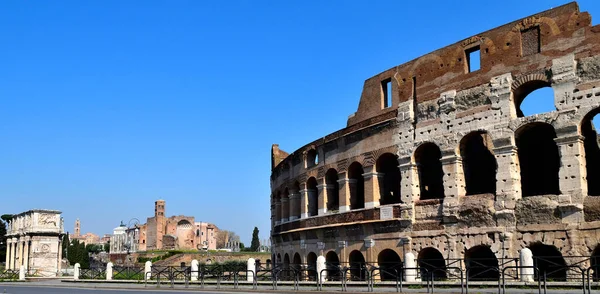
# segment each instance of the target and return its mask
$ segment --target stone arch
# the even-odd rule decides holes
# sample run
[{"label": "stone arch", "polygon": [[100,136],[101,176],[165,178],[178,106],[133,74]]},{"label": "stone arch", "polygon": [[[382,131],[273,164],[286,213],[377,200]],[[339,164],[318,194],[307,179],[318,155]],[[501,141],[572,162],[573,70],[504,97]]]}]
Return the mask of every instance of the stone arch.
[{"label": "stone arch", "polygon": [[401,178],[397,156],[391,153],[384,153],[376,160],[376,169],[378,176],[380,196],[380,205],[400,203],[401,202],[400,191],[400,184]]},{"label": "stone arch", "polygon": [[306,168],[310,168],[318,165],[318,154],[316,150],[317,149],[311,149],[307,151],[306,156]]},{"label": "stone arch", "polygon": [[417,259],[418,267],[421,268],[421,276],[424,280],[428,274],[430,278],[433,273],[434,279],[444,279],[447,277],[446,270],[446,264],[445,260],[440,251],[432,247],[426,247],[421,250],[418,255]]},{"label": "stone arch", "polygon": [[348,176],[350,188],[350,209],[360,209],[365,207],[364,179],[363,175],[364,171],[362,165],[357,162],[353,162],[348,168]]},{"label": "stone arch", "polygon": [[559,171],[561,163],[560,159],[559,150],[554,140],[557,136],[555,131],[551,124],[535,122],[524,125],[515,132],[520,169],[521,178],[522,196],[530,196],[552,194],[560,194],[559,183]]},{"label": "stone arch", "polygon": [[326,267],[328,271],[327,274],[327,279],[330,281],[341,280],[340,262],[339,258],[336,252],[334,251],[330,251],[325,255],[326,263]]},{"label": "stone arch", "polygon": [[459,145],[460,153],[462,160],[463,170],[465,179],[466,195],[472,195],[488,193],[496,194],[496,179],[497,165],[495,157],[492,151],[493,145],[491,138],[486,131],[476,131],[468,134],[462,138]]},{"label": "stone arch", "polygon": [[298,274],[302,274],[301,269],[302,271],[302,262],[300,254],[297,252],[295,253],[294,253],[292,261],[291,268],[294,272],[301,272]]},{"label": "stone arch", "polygon": [[317,182],[316,178],[312,177],[310,177],[307,181],[306,185],[308,192],[308,216],[314,216],[318,215],[318,193]]},{"label": "stone arch", "polygon": [[[522,104],[528,96],[534,92],[536,92],[531,99],[535,99],[535,101],[531,101],[542,105],[541,107],[547,111],[536,112],[539,113],[557,109],[554,103],[554,96],[549,79],[546,75],[539,73],[537,74],[532,74],[519,77],[514,80],[511,86],[513,98],[515,105],[515,109],[518,117],[524,117],[525,115],[522,108]],[[536,91],[541,90],[542,96],[538,96]],[[542,89],[549,88],[547,92]]]},{"label": "stone arch", "polygon": [[281,254],[279,252],[276,256],[276,264],[281,264],[282,262]]},{"label": "stone arch", "polygon": [[282,278],[286,279],[287,280],[294,275],[290,272],[290,258],[287,252],[284,254],[282,270],[283,270]]},{"label": "stone arch", "polygon": [[359,250],[355,250],[349,253],[350,279],[354,281],[362,281],[366,280],[367,276],[366,262],[363,254]]},{"label": "stone arch", "polygon": [[402,269],[403,265],[402,261],[400,257],[394,250],[390,249],[383,249],[378,255],[377,261],[380,269],[380,277],[382,281],[394,281],[402,277]]},{"label": "stone arch", "polygon": [[310,280],[316,280],[317,274],[317,257],[316,253],[310,251],[307,255],[307,268],[308,276]]},{"label": "stone arch", "polygon": [[592,276],[594,281],[600,281],[600,245],[597,245],[595,249],[594,249],[590,258],[590,266],[592,270]]},{"label": "stone arch", "polygon": [[444,198],[444,193],[443,178],[444,174],[441,162],[441,152],[439,148],[435,143],[427,142],[422,144],[415,150],[414,157],[418,172],[419,179],[420,195],[420,200],[433,199]]},{"label": "stone arch", "polygon": [[333,210],[337,211],[339,208],[339,192],[338,173],[335,169],[331,168],[327,170],[325,176],[325,180],[327,187],[327,210],[329,211]]},{"label": "stone arch", "polygon": [[[540,242],[536,242],[527,247],[531,250],[533,257],[534,265],[539,271],[539,275],[546,273],[546,278],[550,280],[559,281],[566,281],[567,275],[566,263],[560,251],[554,245],[547,245]],[[535,279],[538,280],[538,271],[535,271]]]},{"label": "stone arch", "polygon": [[594,127],[593,119],[600,118],[600,107],[598,107],[589,112],[582,121],[581,126],[581,133],[584,138],[585,157],[588,191],[588,195],[593,196],[600,196],[600,163],[600,141],[600,137],[598,134],[598,130]]},{"label": "stone arch", "polygon": [[469,280],[480,281],[497,281],[499,278],[499,270],[498,259],[488,245],[479,245],[468,249],[465,253],[465,264]]}]

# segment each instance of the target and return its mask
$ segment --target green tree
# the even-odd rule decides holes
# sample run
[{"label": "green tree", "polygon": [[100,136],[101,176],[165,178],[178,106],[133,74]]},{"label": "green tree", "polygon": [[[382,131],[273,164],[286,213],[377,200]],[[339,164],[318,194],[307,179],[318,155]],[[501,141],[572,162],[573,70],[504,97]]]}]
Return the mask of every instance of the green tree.
[{"label": "green tree", "polygon": [[62,247],[62,257],[68,259],[67,253],[68,253],[67,249],[69,246],[69,236],[67,231],[67,234],[63,234],[62,239],[61,245]]},{"label": "green tree", "polygon": [[104,245],[104,251],[108,253],[110,250],[110,241],[107,241]]},{"label": "green tree", "polygon": [[89,260],[89,254],[86,248],[85,242],[84,244],[83,242],[78,245],[78,258],[81,268],[89,268],[90,265]]},{"label": "green tree", "polygon": [[11,220],[12,220],[13,215],[11,214],[4,214],[0,216],[0,218],[6,222],[10,221]]},{"label": "green tree", "polygon": [[259,250],[260,244],[259,235],[259,231],[257,227],[254,227],[253,233],[252,234],[252,238],[251,242],[250,251],[254,251],[255,252]]}]

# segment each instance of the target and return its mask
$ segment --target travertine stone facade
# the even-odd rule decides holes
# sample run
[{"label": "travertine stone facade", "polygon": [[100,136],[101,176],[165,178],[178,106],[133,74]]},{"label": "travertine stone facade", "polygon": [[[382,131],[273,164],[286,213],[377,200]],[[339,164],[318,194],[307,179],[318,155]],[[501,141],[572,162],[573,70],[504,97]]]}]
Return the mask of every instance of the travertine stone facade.
[{"label": "travertine stone facade", "polygon": [[[415,256],[419,262],[429,260],[429,265],[445,266],[458,259],[462,269],[469,266],[468,260],[497,258],[496,266],[518,257],[521,249],[530,248],[534,257],[549,256],[568,264],[585,260],[578,257],[600,254],[600,184],[600,150],[592,119],[600,109],[600,26],[591,26],[591,15],[580,11],[576,3],[570,3],[505,25],[466,39],[385,71],[365,81],[357,112],[349,117],[347,127],[308,144],[289,155],[276,145],[272,146],[271,211],[274,260],[291,263],[315,263],[317,256],[325,256],[328,262],[364,262],[374,265],[392,261],[401,262],[405,256]],[[544,98],[557,110],[528,116],[521,111],[521,103],[540,88],[552,89],[554,94]],[[480,69],[476,68],[473,53],[479,53]]]},{"label": "travertine stone facade", "polygon": [[60,269],[60,261],[62,258],[61,238],[63,233],[63,222],[60,211],[50,210],[41,210],[37,209],[21,213],[13,216],[12,220],[8,221],[7,236],[7,247],[6,268],[18,270],[23,266],[31,276],[52,277],[56,277]]}]

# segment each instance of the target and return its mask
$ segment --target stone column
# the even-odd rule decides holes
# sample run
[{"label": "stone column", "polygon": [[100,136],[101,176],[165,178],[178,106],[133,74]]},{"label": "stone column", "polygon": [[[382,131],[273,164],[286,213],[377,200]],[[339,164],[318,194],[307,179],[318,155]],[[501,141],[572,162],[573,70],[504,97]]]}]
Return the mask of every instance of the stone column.
[{"label": "stone column", "polygon": [[19,269],[22,264],[23,266],[23,261],[22,263],[23,257],[23,242],[20,237],[18,240],[17,247],[17,258],[16,263],[14,269]]},{"label": "stone column", "polygon": [[112,262],[108,262],[106,266],[106,280],[112,280],[113,276],[113,264]]},{"label": "stone column", "polygon": [[278,199],[275,204],[275,221],[274,219],[275,225],[279,225],[281,222],[281,203]]},{"label": "stone column", "polygon": [[517,149],[512,140],[512,137],[506,137],[502,138],[498,138],[494,140],[494,153],[497,164],[496,183],[496,202],[497,210],[495,214],[498,222],[498,226],[503,226],[510,227],[515,225],[514,218],[514,210],[516,206],[516,202],[522,197],[521,189],[520,170]]},{"label": "stone column", "polygon": [[30,247],[29,249],[30,238],[28,235],[27,237],[25,237],[24,245],[23,262],[23,266],[25,267],[25,271],[29,269],[28,262],[29,264],[29,255]]},{"label": "stone column", "polygon": [[288,221],[289,213],[289,199],[286,197],[282,197],[281,202],[281,210],[282,212],[281,223],[287,222]]},{"label": "stone column", "polygon": [[364,172],[362,175],[364,179],[364,184],[365,208],[369,208],[378,207],[380,204],[380,191],[378,175],[379,176],[378,172],[374,172],[374,166],[363,166]]},{"label": "stone column", "polygon": [[249,282],[253,282],[254,280],[254,275],[256,268],[256,262],[254,258],[249,258],[247,262],[247,281]]},{"label": "stone column", "polygon": [[152,270],[152,263],[151,261],[147,261],[145,262],[144,271],[144,280],[147,280],[150,276],[150,274]]},{"label": "stone column", "polygon": [[317,185],[318,193],[318,215],[322,215],[326,214],[327,210],[328,187],[328,186],[325,182],[325,178],[321,179],[322,184]]},{"label": "stone column", "polygon": [[299,199],[300,201],[300,194],[296,192],[298,191],[293,191],[289,196],[289,205],[290,209],[289,220],[291,221],[299,218],[300,214],[299,210],[300,206]]},{"label": "stone column", "polygon": [[18,239],[16,238],[12,238],[12,249],[11,262],[10,260],[11,265],[10,268],[14,270],[18,268],[17,266],[18,248],[18,242],[17,244]]},{"label": "stone column", "polygon": [[199,271],[198,273],[199,268],[199,264],[198,260],[195,259],[191,261],[191,281],[198,281]]},{"label": "stone column", "polygon": [[307,218],[308,216],[308,191],[306,188],[306,183],[302,183],[301,185],[300,196],[300,215],[301,219]]},{"label": "stone column", "polygon": [[524,282],[533,282],[534,278],[533,257],[531,250],[527,248],[523,248],[520,252],[520,262],[521,266],[526,267],[530,267],[528,268],[521,268],[521,281]]},{"label": "stone column", "polygon": [[442,157],[441,161],[444,174],[443,177],[444,192],[443,209],[443,216],[444,222],[449,223],[457,222],[458,218],[458,213],[459,197],[466,195],[465,190],[464,177],[461,159],[453,152],[446,152],[442,151]]},{"label": "stone column", "polygon": [[6,260],[5,265],[7,270],[10,269],[10,265],[12,249],[12,241],[8,239],[5,241],[7,241],[6,256]]},{"label": "stone column", "polygon": [[420,196],[420,191],[418,187],[418,173],[416,164],[412,163],[411,159],[410,157],[407,157],[399,159],[399,168],[401,176],[401,186],[400,191],[402,203],[411,204],[419,200]]},{"label": "stone column", "polygon": [[74,266],[74,280],[79,280],[80,272],[80,264],[78,263],[77,262]]},{"label": "stone column", "polygon": [[58,262],[57,267],[59,275],[62,269],[62,239],[59,235],[58,240],[59,238],[58,245]]},{"label": "stone column", "polygon": [[316,266],[317,272],[317,276],[320,282],[323,283],[327,278],[327,271],[323,271],[325,268],[326,270],[326,260],[324,256],[323,255],[319,255],[317,258]]},{"label": "stone column", "polygon": [[417,275],[416,265],[415,258],[414,254],[411,252],[407,252],[404,257],[404,277],[406,282],[412,282],[416,281]]},{"label": "stone column", "polygon": [[[584,137],[583,137],[577,133],[577,126],[573,126],[572,132],[566,136],[562,136],[555,139],[560,153],[561,166],[559,172],[559,186],[562,195],[570,195],[575,198],[572,202],[583,203],[583,195],[587,195],[587,175],[584,142]],[[563,133],[563,130],[557,130],[557,133]]]},{"label": "stone column", "polygon": [[347,172],[343,172],[338,174],[339,192],[339,211],[341,212],[345,212],[350,210],[350,179],[347,178]]},{"label": "stone column", "polygon": [[309,216],[313,216],[310,211],[312,207],[310,206],[317,206],[319,204],[312,202],[314,201],[310,201],[310,199],[316,200],[318,203],[318,190],[311,189],[307,189],[307,196],[309,201],[307,203],[308,212],[307,215]]}]

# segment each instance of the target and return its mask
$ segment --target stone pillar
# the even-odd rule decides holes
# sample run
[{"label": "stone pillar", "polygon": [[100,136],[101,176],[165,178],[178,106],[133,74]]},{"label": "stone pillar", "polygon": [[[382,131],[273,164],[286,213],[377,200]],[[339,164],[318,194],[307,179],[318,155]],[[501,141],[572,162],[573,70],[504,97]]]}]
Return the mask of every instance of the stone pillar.
[{"label": "stone pillar", "polygon": [[407,282],[415,282],[417,277],[416,262],[415,255],[411,252],[407,252],[404,257],[404,280]]},{"label": "stone pillar", "polygon": [[327,213],[327,208],[328,190],[328,186],[325,182],[325,178],[321,179],[322,184],[317,185],[318,193],[318,215],[323,215]]},{"label": "stone pillar", "polygon": [[112,262],[108,262],[106,266],[106,280],[112,280],[113,276],[113,264]]},{"label": "stone pillar", "polygon": [[25,239],[24,244],[23,263],[24,268],[25,266],[25,270],[28,270],[29,266],[29,253],[30,249],[29,245],[30,241],[30,237],[28,236],[23,239]]},{"label": "stone pillar", "polygon": [[74,266],[74,280],[79,280],[80,272],[80,264],[78,263],[77,262]]},{"label": "stone pillar", "polygon": [[277,200],[275,204],[275,225],[277,225],[281,223],[281,204],[280,200]]},{"label": "stone pillar", "polygon": [[23,261],[22,263],[23,257],[23,242],[20,237],[17,242],[17,258],[14,269],[19,269],[22,264],[23,266]]},{"label": "stone pillar", "polygon": [[24,281],[26,277],[26,271],[25,266],[21,265],[19,269],[19,280]]},{"label": "stone pillar", "polygon": [[300,205],[299,201],[300,199],[300,195],[297,191],[293,191],[293,189],[289,196],[290,210],[289,220],[291,221],[300,218],[300,209],[299,211]]},{"label": "stone pillar", "polygon": [[247,281],[250,282],[254,281],[254,276],[256,268],[256,262],[254,258],[249,258],[247,262]]},{"label": "stone pillar", "polygon": [[58,240],[59,238],[58,247],[58,261],[57,268],[59,275],[60,275],[62,268],[62,239],[59,235]]},{"label": "stone pillar", "polygon": [[147,261],[145,262],[144,271],[144,280],[149,279],[147,278],[151,275],[148,273],[151,273],[152,263],[151,261]]},{"label": "stone pillar", "polygon": [[12,242],[13,246],[12,247],[11,264],[10,268],[13,270],[14,270],[18,269],[17,265],[18,255],[18,239],[16,238],[12,238]]},{"label": "stone pillar", "polygon": [[527,266],[531,268],[521,268],[521,281],[524,282],[533,282],[534,280],[533,257],[531,250],[527,248],[523,248],[520,252],[520,262],[521,266],[525,267]]},{"label": "stone pillar", "polygon": [[496,206],[500,208],[495,213],[499,226],[511,227],[515,225],[514,210],[516,206],[516,202],[522,197],[521,189],[520,170],[517,149],[513,142],[512,136],[511,137],[498,138],[494,140],[494,153],[497,164],[496,183]]},{"label": "stone pillar", "polygon": [[317,272],[317,277],[322,284],[326,279],[327,277],[327,272],[325,271],[322,272],[322,270],[326,269],[326,260],[324,256],[323,255],[319,255],[317,258],[316,266]]},{"label": "stone pillar", "polygon": [[7,240],[6,259],[5,265],[7,270],[11,269],[11,263],[12,245],[12,241],[8,239]]},{"label": "stone pillar", "polygon": [[199,263],[198,260],[195,259],[191,261],[191,281],[198,281],[199,272],[198,271],[199,267]]},{"label": "stone pillar", "polygon": [[289,213],[289,200],[287,196],[286,197],[282,197],[281,202],[281,215],[282,215],[281,219],[281,223],[287,222],[288,221]]},{"label": "stone pillar", "polygon": [[307,206],[308,211],[307,212],[308,216],[315,216],[311,214],[311,209],[313,209],[315,205],[316,206],[318,210],[318,190],[311,189],[307,189],[307,195],[308,199]]},{"label": "stone pillar", "polygon": [[466,195],[464,177],[461,159],[453,152],[446,152],[442,151],[442,157],[441,161],[444,174],[443,176],[444,194],[443,209],[442,211],[444,222],[449,223],[454,223],[458,221],[458,213],[459,197]]},{"label": "stone pillar", "polygon": [[419,182],[418,175],[417,166],[412,162],[410,157],[406,157],[398,160],[399,162],[399,168],[401,176],[401,189],[400,187],[401,201],[407,204],[411,204],[419,200],[420,196],[420,191],[418,187]]},{"label": "stone pillar", "polygon": [[[380,195],[379,178],[378,180],[379,175],[376,171],[375,173],[373,164],[372,166],[367,166],[363,167],[364,171],[362,175],[364,179],[364,186],[365,208],[369,208],[378,207],[380,204]],[[380,175],[383,176],[383,174]]]},{"label": "stone pillar", "polygon": [[[587,175],[585,155],[584,138],[577,133],[577,126],[573,126],[572,132],[566,136],[562,136],[555,139],[560,153],[561,166],[559,172],[559,186],[562,195],[570,195],[576,199],[572,199],[573,203],[583,204],[583,195],[588,195],[587,186]],[[557,130],[557,133],[561,134],[568,131]]]}]

